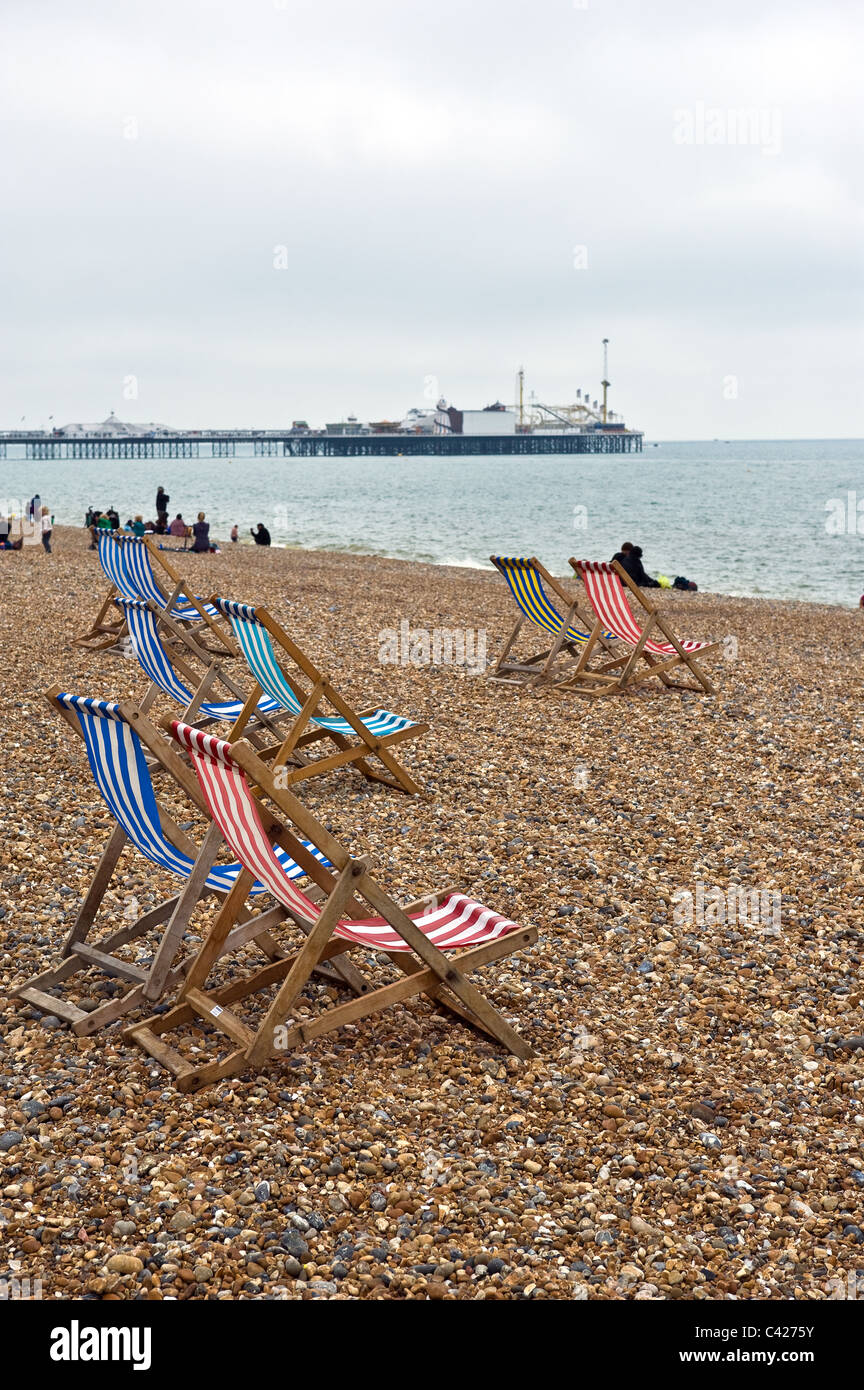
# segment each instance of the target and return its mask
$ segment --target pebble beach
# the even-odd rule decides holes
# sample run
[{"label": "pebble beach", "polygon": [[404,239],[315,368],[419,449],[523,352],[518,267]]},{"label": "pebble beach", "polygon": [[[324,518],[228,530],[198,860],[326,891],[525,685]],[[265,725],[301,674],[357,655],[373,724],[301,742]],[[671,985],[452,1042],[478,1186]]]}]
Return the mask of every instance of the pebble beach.
[{"label": "pebble beach", "polygon": [[[388,631],[483,629],[491,662],[515,621],[509,593],[497,573],[364,556],[226,545],[219,555],[169,555],[193,591],[265,604],[360,710],[379,703],[431,726],[399,754],[427,794],[409,799],[344,770],[302,785],[301,798],[401,902],[453,885],[540,934],[537,944],[473,977],[537,1053],[524,1063],[416,999],[195,1096],[180,1095],[169,1073],[121,1037],[125,1020],[87,1039],[9,995],[12,987],[56,958],[113,825],[91,779],[83,747],[49,709],[42,692],[56,682],[75,694],[140,700],[148,685],[135,662],[74,648],[108,590],[86,532],[57,527],[50,557],[34,549],[0,555],[4,793],[0,809],[0,1237],[5,1267],[40,1284],[43,1299],[823,1300],[864,1278],[864,1029],[861,975],[864,887],[861,696],[864,614],[822,604],[663,592],[658,601],[679,634],[722,644],[705,662],[717,696],[664,691],[655,681],[625,696],[593,701],[505,688],[460,667],[380,662]],[[105,931],[166,898],[175,885],[127,848],[111,885]],[[119,986],[79,978],[67,997],[92,1008]],[[190,924],[194,946],[213,913],[201,904]]]}]

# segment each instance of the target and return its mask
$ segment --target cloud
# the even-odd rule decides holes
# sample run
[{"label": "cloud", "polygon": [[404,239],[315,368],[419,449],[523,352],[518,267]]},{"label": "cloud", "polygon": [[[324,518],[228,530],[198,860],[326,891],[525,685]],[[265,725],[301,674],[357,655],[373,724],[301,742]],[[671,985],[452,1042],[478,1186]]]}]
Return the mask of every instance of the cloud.
[{"label": "cloud", "polygon": [[[68,6],[7,0],[0,63],[6,187],[15,191],[4,220],[0,283],[8,327],[0,350],[2,418],[94,418],[112,406],[122,413],[122,376],[138,375],[140,415],[187,425],[282,424],[296,417],[393,416],[417,401],[429,372],[460,405],[478,405],[511,392],[515,369],[523,359],[539,397],[564,401],[600,378],[600,338],[612,338],[613,403],[635,424],[663,437],[859,434],[861,200],[854,151],[862,130],[855,56],[861,25],[852,4],[821,11],[799,2],[758,9],[737,0],[710,14],[678,1],[654,7],[590,0],[586,10],[561,0],[534,9],[513,3],[402,5],[225,0],[177,5],[152,0]],[[758,111],[783,134],[778,154],[753,145],[675,143],[676,111]],[[727,401],[718,384],[730,370],[760,387]],[[585,247],[586,267],[576,269],[575,247]],[[799,385],[819,380],[818,398]]]}]

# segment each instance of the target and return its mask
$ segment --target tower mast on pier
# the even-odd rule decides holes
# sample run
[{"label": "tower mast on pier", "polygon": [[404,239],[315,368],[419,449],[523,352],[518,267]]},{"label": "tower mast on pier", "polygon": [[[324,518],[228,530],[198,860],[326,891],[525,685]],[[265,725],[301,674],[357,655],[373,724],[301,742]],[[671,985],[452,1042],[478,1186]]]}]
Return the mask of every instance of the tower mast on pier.
[{"label": "tower mast on pier", "polygon": [[604,426],[607,421],[607,393],[610,383],[608,380],[608,338],[603,338],[603,379],[601,383],[603,389],[602,408],[602,419]]}]

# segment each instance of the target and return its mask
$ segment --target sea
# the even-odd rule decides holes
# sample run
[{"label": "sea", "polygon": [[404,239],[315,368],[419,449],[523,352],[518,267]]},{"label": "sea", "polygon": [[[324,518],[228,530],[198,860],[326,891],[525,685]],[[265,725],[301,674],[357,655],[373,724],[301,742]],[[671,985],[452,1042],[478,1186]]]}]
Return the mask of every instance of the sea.
[{"label": "sea", "polygon": [[608,559],[626,541],[641,545],[648,573],[686,577],[707,591],[856,605],[864,590],[864,440],[708,442],[646,443],[642,454],[517,457],[254,458],[249,445],[239,444],[234,457],[213,459],[61,461],[0,460],[0,507],[16,512],[37,491],[59,525],[82,525],[87,506],[116,507],[123,521],[137,513],[151,519],[159,483],[170,493],[169,515],[179,512],[191,523],[202,509],[220,543],[236,521],[247,544],[251,526],[263,521],[277,546],[365,553],[453,566],[488,568],[490,554],[537,555],[553,573],[566,573],[568,558]]}]

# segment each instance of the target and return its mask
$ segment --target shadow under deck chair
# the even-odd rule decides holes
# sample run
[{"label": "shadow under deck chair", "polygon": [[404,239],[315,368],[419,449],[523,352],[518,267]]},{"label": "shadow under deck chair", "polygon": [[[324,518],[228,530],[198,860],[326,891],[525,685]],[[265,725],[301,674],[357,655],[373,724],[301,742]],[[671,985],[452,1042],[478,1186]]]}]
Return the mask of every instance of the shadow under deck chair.
[{"label": "shadow under deck chair", "polygon": [[[178,967],[172,967],[195,905],[206,895],[227,896],[241,877],[242,865],[216,863],[223,839],[211,825],[200,851],[157,800],[145,752],[173,779],[198,809],[208,812],[196,778],[176,749],[134,706],[69,695],[55,686],[46,697],[73,730],[83,737],[93,778],[116,823],[56,965],[15,987],[12,994],[69,1022],[77,1035],[89,1035],[147,1000],[152,1001],[179,982],[191,956]],[[185,882],[180,892],[92,945],[88,940],[125,845],[132,845],[145,859]],[[89,1012],[48,991],[87,969],[128,984],[127,991]],[[307,874],[314,882],[329,865],[326,857],[311,844],[297,842],[298,862],[277,844],[273,855],[289,881]],[[239,924],[224,945],[231,950],[252,939],[273,960],[281,954],[266,933],[273,912],[248,921],[250,914],[240,901]],[[149,965],[145,967],[113,953],[165,923]],[[253,899],[269,890],[245,875],[243,881]],[[359,977],[350,976],[350,987],[365,987]]]},{"label": "shadow under deck chair", "polygon": [[[213,655],[197,643],[194,633],[184,629],[167,615],[156,613],[153,603],[117,598],[115,602],[125,615],[131,652],[152,684],[138,706],[142,712],[147,711],[160,690],[181,706],[183,720],[199,724],[212,721],[235,722],[246,708],[246,695]],[[263,695],[252,713],[254,721],[246,735],[255,741],[255,728],[263,724],[271,735],[281,740],[284,733],[272,717],[279,714],[284,720],[285,711],[277,700]],[[182,646],[204,666],[203,674],[195,671],[177,651]],[[217,682],[224,685],[233,698],[219,701],[208,698]],[[162,643],[158,628],[174,639],[175,650],[168,654]],[[185,685],[181,675],[191,684]]]},{"label": "shadow under deck chair", "polygon": [[[186,624],[204,623],[219,642],[218,651],[236,655],[234,647],[218,620],[219,614],[204,599],[184,594],[182,582],[157,548],[144,538],[103,534],[98,539],[98,559],[112,586],[89,631],[75,640],[74,645],[96,650],[118,647],[126,631],[124,622],[110,617],[116,597],[152,602],[158,611],[170,615],[175,622]],[[154,558],[171,581],[171,590],[166,594],[156,579],[153,569]]]},{"label": "shadow under deck chair", "polygon": [[[211,602],[228,621],[255,681],[246,708],[231,731],[231,742],[240,737],[262,693],[278,703],[280,708],[297,717],[278,748],[269,750],[275,756],[272,766],[280,766],[283,785],[288,786],[345,765],[354,765],[369,779],[411,794],[421,793],[421,787],[389,750],[395,744],[428,732],[428,726],[378,707],[357,713],[265,609],[212,596]],[[311,685],[311,690],[284,671],[277,659],[274,640]],[[334,742],[338,752],[310,760],[305,750],[324,739]],[[381,760],[390,777],[375,771],[368,762],[373,757]],[[331,716],[318,709],[324,700],[337,712]],[[286,767],[289,758],[301,763],[297,768]]]},{"label": "shadow under deck chair", "polygon": [[[535,557],[507,557],[494,555],[489,558],[506,580],[519,612],[517,620],[507,639],[490,678],[504,684],[536,686],[561,677],[566,669],[577,661],[589,638],[594,623],[582,613],[578,599],[569,594]],[[553,636],[552,644],[543,651],[522,659],[511,658],[510,653],[526,620],[548,637]],[[547,589],[554,593],[563,606],[563,615],[548,596]],[[610,651],[607,640],[601,635],[601,646]]]},{"label": "shadow under deck chair", "polygon": [[[209,808],[227,844],[246,867],[223,905],[188,972],[176,1006],[126,1030],[124,1034],[173,1072],[182,1091],[193,1091],[250,1068],[261,1068],[269,1058],[423,992],[437,1008],[446,1008],[523,1058],[534,1055],[528,1044],[467,979],[467,972],[535,942],[537,935],[453,889],[402,909],[375,883],[365,861],[353,859],[291,793],[279,785],[269,767],[244,740],[233,744],[176,721],[166,726],[191,757]],[[212,966],[223,953],[240,904],[254,878],[266,885],[292,920],[307,933],[292,956],[208,992],[205,985]],[[353,946],[382,953],[397,970],[397,980],[307,1018],[289,1020],[314,966],[338,958]],[[323,904],[315,903],[288,878],[272,851],[260,817],[263,794],[284,816],[284,843],[291,849],[299,832],[326,854],[337,871]],[[248,1026],[232,1006],[274,985],[280,986],[257,1028]],[[208,1047],[218,1055],[195,1067],[163,1035],[192,1025],[198,1053]]]},{"label": "shadow under deck chair", "polygon": [[[579,561],[571,558],[570,563],[582,581],[597,619],[575,670],[555,685],[555,689],[570,689],[589,695],[620,693],[638,682],[656,677],[668,688],[714,694],[716,689],[695,658],[696,653],[704,654],[717,649],[717,642],[679,640],[667,620],[618,562]],[[628,654],[596,670],[589,670],[587,664],[599,636],[608,629],[629,648]],[[669,679],[668,670],[681,664],[689,670],[697,684],[680,684]],[[646,614],[643,626],[639,625],[628,602],[628,590]],[[655,638],[652,634],[655,630],[663,637]]]}]

